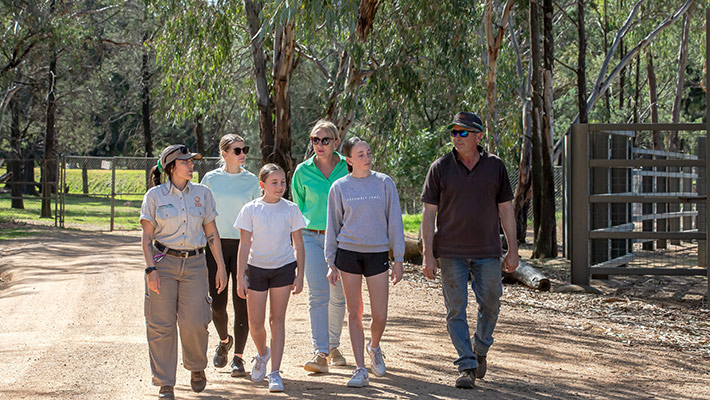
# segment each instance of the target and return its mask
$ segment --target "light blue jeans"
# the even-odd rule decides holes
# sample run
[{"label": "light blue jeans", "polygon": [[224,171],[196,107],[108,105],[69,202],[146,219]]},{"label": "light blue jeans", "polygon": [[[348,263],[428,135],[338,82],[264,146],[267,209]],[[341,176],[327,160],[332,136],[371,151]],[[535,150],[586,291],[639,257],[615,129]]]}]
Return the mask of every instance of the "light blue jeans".
[{"label": "light blue jeans", "polygon": [[[461,371],[478,367],[477,354],[485,356],[493,342],[492,335],[497,322],[500,306],[500,297],[502,293],[501,270],[501,263],[499,258],[472,259],[458,258],[452,259],[440,258],[443,291],[447,313],[447,329],[453,344],[457,351],[459,358],[453,362]],[[478,310],[476,330],[474,338],[475,348],[472,347],[467,319],[468,289],[469,274],[471,278],[471,287],[478,303]]]},{"label": "light blue jeans", "polygon": [[305,250],[305,277],[308,285],[309,295],[309,311],[312,340],[315,352],[329,353],[330,349],[339,347],[346,306],[341,280],[339,280],[336,286],[331,285],[327,278],[328,266],[325,260],[324,251],[324,245],[325,235],[303,229],[303,234]]}]

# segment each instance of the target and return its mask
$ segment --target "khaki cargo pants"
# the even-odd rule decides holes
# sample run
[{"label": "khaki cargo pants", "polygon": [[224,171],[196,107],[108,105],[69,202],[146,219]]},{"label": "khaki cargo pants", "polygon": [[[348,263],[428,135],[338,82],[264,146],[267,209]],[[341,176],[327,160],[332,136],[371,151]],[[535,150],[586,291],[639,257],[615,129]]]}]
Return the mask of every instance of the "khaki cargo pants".
[{"label": "khaki cargo pants", "polygon": [[177,363],[177,334],[179,329],[183,355],[183,367],[191,371],[200,371],[205,369],[207,364],[208,326],[212,318],[211,303],[208,287],[208,272],[204,253],[186,258],[181,258],[169,255],[156,264],[160,280],[160,294],[150,291],[145,281],[145,315],[153,384],[157,386],[174,386]]}]

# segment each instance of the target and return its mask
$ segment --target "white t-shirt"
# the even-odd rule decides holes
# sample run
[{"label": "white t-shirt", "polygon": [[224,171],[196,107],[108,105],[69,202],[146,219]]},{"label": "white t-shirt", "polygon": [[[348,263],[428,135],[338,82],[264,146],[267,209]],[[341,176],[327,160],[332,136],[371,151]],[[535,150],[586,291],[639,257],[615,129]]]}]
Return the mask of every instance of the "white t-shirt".
[{"label": "white t-shirt", "polygon": [[248,264],[265,269],[275,269],[296,261],[290,237],[291,233],[304,228],[306,224],[301,212],[295,203],[282,198],[276,203],[267,203],[259,198],[246,204],[241,210],[234,224],[235,228],[243,229],[252,233],[251,247],[248,259]]}]

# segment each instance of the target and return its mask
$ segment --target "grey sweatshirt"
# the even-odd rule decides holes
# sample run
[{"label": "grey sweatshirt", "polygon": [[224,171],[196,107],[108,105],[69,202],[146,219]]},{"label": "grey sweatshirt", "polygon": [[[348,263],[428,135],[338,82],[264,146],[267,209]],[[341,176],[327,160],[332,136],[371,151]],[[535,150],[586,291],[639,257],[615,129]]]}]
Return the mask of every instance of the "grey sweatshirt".
[{"label": "grey sweatshirt", "polygon": [[365,178],[354,178],[350,174],[335,181],[329,191],[327,214],[327,223],[325,236],[325,257],[328,265],[334,265],[337,248],[364,253],[384,252],[392,249],[395,262],[403,261],[405,246],[402,217],[396,186],[390,177],[378,172],[372,171],[371,175]]}]

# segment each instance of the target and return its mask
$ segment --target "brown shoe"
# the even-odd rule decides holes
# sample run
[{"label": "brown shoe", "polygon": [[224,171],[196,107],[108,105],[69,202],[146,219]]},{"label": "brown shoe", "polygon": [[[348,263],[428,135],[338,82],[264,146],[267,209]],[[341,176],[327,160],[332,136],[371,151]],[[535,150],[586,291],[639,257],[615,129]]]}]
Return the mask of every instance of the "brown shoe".
[{"label": "brown shoe", "polygon": [[475,386],[475,380],[476,378],[474,369],[466,369],[468,370],[461,371],[459,376],[456,380],[455,387],[463,389],[473,389]]},{"label": "brown shoe", "polygon": [[330,365],[339,366],[345,366],[346,364],[346,360],[338,348],[331,348],[329,354],[327,358],[329,361]]},{"label": "brown shoe", "polygon": [[174,395],[173,386],[161,386],[158,398],[161,399],[175,399]]},{"label": "brown shoe", "polygon": [[484,377],[486,373],[487,369],[487,356],[480,355],[476,354],[477,359],[478,363],[478,367],[475,370],[475,374],[476,378],[480,379]]},{"label": "brown shoe", "polygon": [[206,377],[204,370],[200,371],[191,371],[191,387],[194,392],[200,392],[204,390],[207,382]]},{"label": "brown shoe", "polygon": [[304,369],[309,372],[314,373],[327,373],[329,369],[328,364],[326,357],[328,357],[323,353],[319,353],[314,356],[312,360],[309,361],[304,364]]}]

